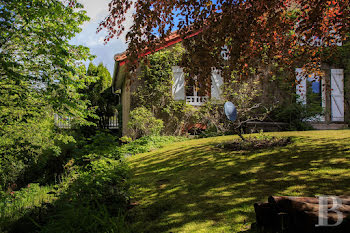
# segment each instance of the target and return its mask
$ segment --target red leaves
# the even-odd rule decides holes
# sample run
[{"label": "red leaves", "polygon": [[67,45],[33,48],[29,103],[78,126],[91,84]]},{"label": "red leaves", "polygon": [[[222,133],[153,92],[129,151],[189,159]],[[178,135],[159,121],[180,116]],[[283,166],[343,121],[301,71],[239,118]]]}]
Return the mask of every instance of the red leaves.
[{"label": "red leaves", "polygon": [[[326,1],[314,0],[263,0],[241,1],[236,2],[221,0],[217,2],[190,0],[186,1],[178,0],[156,0],[148,1],[136,0],[135,5],[136,12],[133,16],[135,23],[128,35],[129,45],[128,54],[136,59],[145,48],[152,48],[155,44],[160,42],[159,37],[163,40],[169,36],[169,30],[177,27],[181,36],[192,30],[203,29],[203,32],[184,45],[189,52],[201,53],[199,50],[192,49],[193,45],[203,49],[202,53],[211,56],[212,66],[217,66],[221,64],[219,48],[225,45],[229,45],[230,57],[228,62],[230,69],[248,69],[248,67],[255,67],[262,63],[256,61],[273,62],[278,61],[281,66],[293,67],[294,63],[299,62],[303,59],[313,64],[319,62],[316,57],[321,49],[308,43],[316,35],[326,46],[334,43],[336,35],[343,39],[349,24],[349,0],[330,0]],[[134,2],[130,0],[111,0],[109,7],[110,13],[99,26],[98,31],[105,29],[109,32],[105,40],[106,43],[115,36],[119,37],[125,30],[123,24],[128,11]],[[199,62],[191,66],[203,66],[208,64]]]}]

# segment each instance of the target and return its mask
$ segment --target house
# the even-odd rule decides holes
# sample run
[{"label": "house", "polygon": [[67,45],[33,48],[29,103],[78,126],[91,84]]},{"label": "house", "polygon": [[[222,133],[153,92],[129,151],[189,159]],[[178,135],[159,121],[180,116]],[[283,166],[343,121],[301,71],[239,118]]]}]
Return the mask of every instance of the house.
[{"label": "house", "polygon": [[[349,109],[349,103],[347,99],[345,102],[345,91],[349,89],[350,82],[345,83],[344,70],[337,67],[329,66],[324,65],[325,74],[323,78],[309,73],[305,79],[300,68],[296,68],[296,77],[299,82],[295,89],[296,93],[299,97],[298,101],[305,105],[311,103],[318,105],[324,109],[324,114],[322,115],[307,119],[307,121],[313,122],[315,128],[319,129],[328,128],[341,128],[347,126],[343,123],[349,122],[350,118]],[[211,86],[210,90],[201,87],[200,83],[196,82],[196,78],[194,78],[194,84],[188,86],[185,82],[184,73],[182,68],[178,66],[172,67],[174,81],[173,79],[172,95],[174,100],[185,101],[187,104],[199,107],[210,99],[221,100],[224,81],[218,70],[212,68],[211,77]],[[112,86],[113,84],[113,91],[120,94],[121,98],[122,111],[118,114],[122,114],[122,135],[128,135],[127,126],[130,110],[132,110],[131,101],[131,93],[135,92],[138,84],[131,82],[131,75],[126,70],[125,65],[127,61],[126,53],[114,55],[115,65]],[[166,39],[165,43],[159,46],[155,51],[169,48],[182,41],[180,35],[174,33]],[[147,50],[143,56],[147,56],[153,52]],[[198,33],[189,36],[194,36]]]},{"label": "house", "polygon": [[332,127],[337,128],[342,126],[341,124],[349,121],[349,100],[345,98],[346,90],[349,90],[349,82],[345,82],[345,74],[344,69],[340,69],[336,67],[328,66],[324,65],[323,69],[325,72],[325,76],[319,77],[313,74],[309,74],[307,78],[303,77],[301,68],[296,69],[297,80],[301,80],[300,81],[296,88],[296,93],[298,94],[300,102],[305,105],[312,100],[309,98],[314,98],[324,110],[324,115],[314,117],[308,120],[313,122],[314,128],[322,129],[326,127]]}]

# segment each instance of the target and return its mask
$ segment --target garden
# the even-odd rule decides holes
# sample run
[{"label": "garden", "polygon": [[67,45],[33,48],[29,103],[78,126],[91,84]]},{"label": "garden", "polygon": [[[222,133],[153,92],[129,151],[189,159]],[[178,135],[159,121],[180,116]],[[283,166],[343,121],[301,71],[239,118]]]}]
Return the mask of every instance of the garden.
[{"label": "garden", "polygon": [[[314,131],[308,119],[329,114],[320,104],[320,95],[306,96],[314,101],[303,104],[298,101],[294,68],[303,62],[306,71],[321,72],[317,64],[324,63],[342,67],[345,72],[345,111],[348,111],[350,52],[350,43],[345,41],[342,47],[333,48],[328,37],[323,42],[330,46],[300,46],[296,33],[300,33],[302,40],[318,35],[328,24],[345,39],[349,36],[348,28],[337,27],[347,22],[350,8],[341,1],[318,5],[317,1],[301,1],[304,7],[295,7],[283,1],[253,1],[251,7],[243,1],[229,4],[225,1],[188,1],[188,5],[175,1],[148,1],[110,0],[109,13],[97,28],[98,32],[105,30],[105,44],[115,36],[120,37],[126,30],[123,25],[128,10],[133,9],[134,24],[130,29],[124,42],[128,44],[126,67],[128,82],[135,85],[129,99],[128,119],[124,122],[124,90],[116,90],[114,80],[105,64],[93,64],[95,58],[88,47],[71,43],[73,38],[83,31],[85,23],[90,20],[82,4],[74,0],[0,1],[0,233],[39,232],[43,233],[132,232],[257,232],[254,205],[272,196],[350,195],[350,129]],[[186,85],[191,85],[193,92],[209,90],[211,66],[220,68],[225,79],[221,99],[207,101],[198,108],[172,96],[174,66],[183,66]],[[284,124],[283,132],[266,132],[248,127],[249,122],[266,122]],[[235,120],[228,120],[223,106],[230,101],[235,104]],[[179,31],[181,44],[170,40],[175,25]],[[172,46],[161,50],[159,45],[169,39]],[[301,18],[300,28],[296,29],[290,27]],[[221,56],[224,46],[230,52],[230,56]],[[327,20],[320,25],[316,24],[325,14]],[[181,11],[174,22],[174,9]],[[201,29],[204,24],[213,24],[207,29]],[[120,68],[116,61],[114,72]],[[299,56],[311,62],[302,61]]]}]

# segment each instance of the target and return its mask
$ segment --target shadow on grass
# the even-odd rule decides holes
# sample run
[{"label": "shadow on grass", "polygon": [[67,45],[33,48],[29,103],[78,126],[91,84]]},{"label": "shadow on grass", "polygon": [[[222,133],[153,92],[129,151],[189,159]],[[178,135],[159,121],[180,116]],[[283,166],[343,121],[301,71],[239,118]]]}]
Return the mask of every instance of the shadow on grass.
[{"label": "shadow on grass", "polygon": [[253,204],[257,202],[265,201],[269,195],[312,196],[319,194],[345,195],[350,193],[350,155],[349,151],[350,133],[345,137],[336,139],[332,138],[314,138],[311,131],[310,136],[298,137],[293,144],[287,146],[255,151],[229,151],[216,148],[218,142],[202,144],[198,141],[193,142],[180,143],[178,147],[171,147],[135,157],[131,161],[134,168],[135,200],[140,204],[130,211],[130,218],[133,223],[134,232],[197,232],[256,232],[248,227],[255,219]]},{"label": "shadow on grass", "polygon": [[6,233],[34,232],[51,233],[75,233],[98,232],[119,232],[117,233],[129,232],[125,220],[125,212],[129,204],[128,191],[129,186],[127,180],[129,172],[124,163],[103,158],[90,162],[84,170],[73,170],[67,180],[61,183],[57,193],[57,199],[48,203],[43,203],[38,207],[28,209],[20,219],[10,219]]}]

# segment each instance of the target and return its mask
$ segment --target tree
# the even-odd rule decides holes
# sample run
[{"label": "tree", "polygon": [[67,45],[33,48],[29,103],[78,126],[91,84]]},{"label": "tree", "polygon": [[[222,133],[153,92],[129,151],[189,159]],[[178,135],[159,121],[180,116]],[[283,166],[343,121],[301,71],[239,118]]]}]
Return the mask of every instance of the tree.
[{"label": "tree", "polygon": [[54,127],[53,118],[54,113],[72,117],[80,124],[88,123],[85,118],[93,113],[87,107],[88,100],[84,100],[79,90],[85,87],[86,71],[81,61],[90,58],[89,48],[69,44],[70,39],[82,30],[78,27],[89,18],[80,10],[81,5],[77,4],[73,6],[58,0],[15,0],[11,1],[1,0],[0,5],[0,159],[0,187],[16,181],[20,176],[25,177],[24,173],[28,167],[43,165],[53,156],[58,156],[60,152],[57,141],[66,142],[73,139],[56,132]]},{"label": "tree", "polygon": [[1,21],[0,67],[1,81],[1,85],[10,85],[10,83],[17,85],[22,82],[28,84],[25,90],[29,90],[44,99],[51,104],[55,111],[62,114],[74,116],[77,121],[83,122],[85,117],[89,114],[86,110],[86,103],[80,101],[80,96],[77,90],[84,87],[85,71],[84,67],[80,61],[85,60],[90,58],[89,49],[82,46],[77,46],[69,44],[69,40],[73,38],[75,34],[81,31],[79,27],[83,22],[89,20],[84,11],[79,10],[82,5],[77,5],[73,8],[68,6],[57,0],[40,0],[34,1],[17,0],[13,1],[1,1],[0,13]]},{"label": "tree", "polygon": [[90,102],[89,107],[95,109],[95,114],[99,117],[96,119],[91,118],[90,120],[96,124],[98,128],[104,129],[108,128],[109,124],[110,117],[115,116],[116,110],[118,103],[118,96],[114,95],[111,89],[112,82],[112,78],[107,68],[101,63],[97,67],[91,63],[90,63],[87,71],[87,75],[91,78],[90,79],[85,90],[84,88],[82,92],[86,94],[87,98]]},{"label": "tree", "polygon": [[[129,46],[127,52],[130,60],[135,60],[147,49],[154,49],[176,29],[182,38],[187,38],[184,43],[188,55],[184,57],[184,65],[191,69],[199,69],[193,72],[209,72],[210,66],[228,70],[225,75],[229,78],[233,71],[238,71],[239,78],[251,76],[251,68],[256,69],[254,75],[264,70],[271,64],[276,64],[290,71],[302,62],[308,70],[319,69],[320,55],[323,50],[328,47],[336,48],[335,43],[346,39],[349,34],[349,17],[350,13],[349,0],[226,0],[190,0],[186,1],[180,0],[169,1],[157,0],[153,1],[133,0],[111,0],[109,7],[109,14],[100,24],[98,31],[105,29],[109,32],[105,40],[107,42],[115,36],[121,36],[125,29],[123,25],[127,13],[133,6],[135,10],[133,16],[134,24],[126,36]],[[226,46],[229,56],[227,62],[221,55],[223,46]],[[315,46],[315,38],[322,40],[322,46]],[[199,34],[189,39],[188,35]],[[203,79],[208,76],[202,74]]]}]

